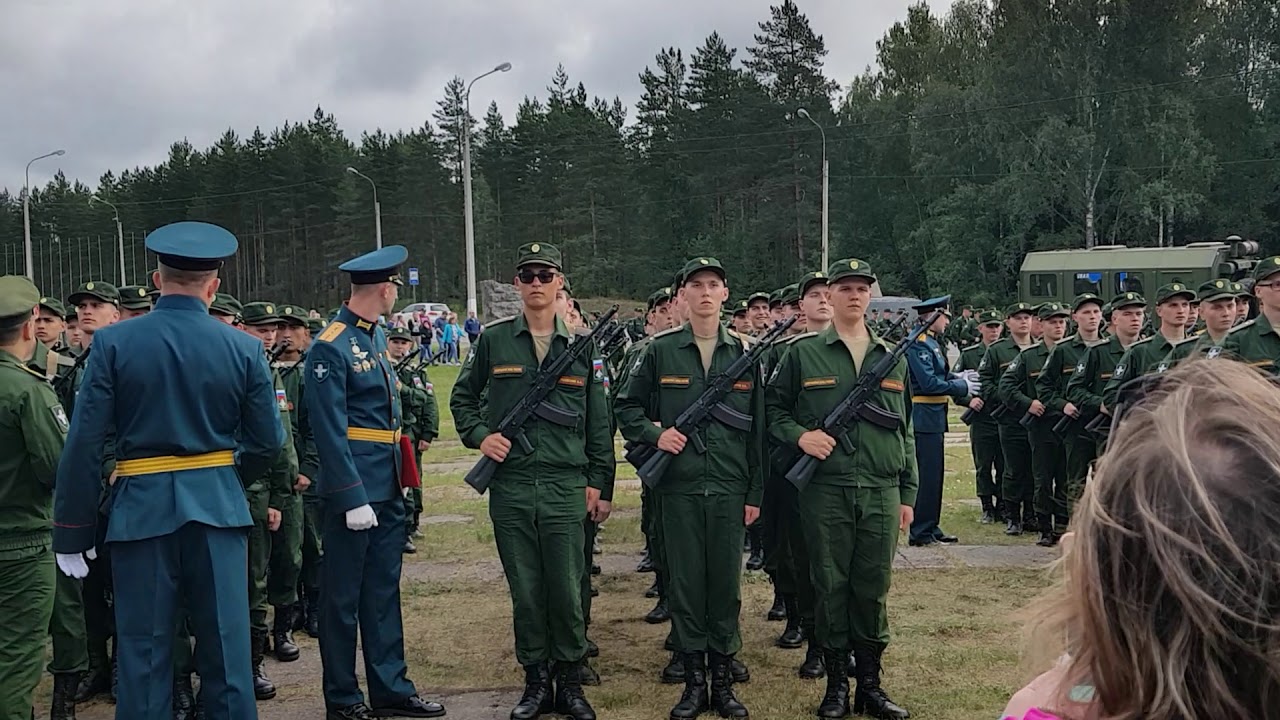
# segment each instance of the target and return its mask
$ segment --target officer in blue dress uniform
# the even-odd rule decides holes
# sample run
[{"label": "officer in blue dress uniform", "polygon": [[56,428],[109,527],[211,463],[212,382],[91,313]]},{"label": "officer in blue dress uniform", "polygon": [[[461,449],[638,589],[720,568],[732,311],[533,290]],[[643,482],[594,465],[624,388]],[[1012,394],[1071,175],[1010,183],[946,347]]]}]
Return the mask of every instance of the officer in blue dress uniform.
[{"label": "officer in blue dress uniform", "polygon": [[[390,246],[343,263],[338,269],[351,275],[351,299],[314,341],[307,355],[305,393],[310,424],[321,462],[317,482],[323,506],[322,541],[325,552],[321,581],[320,644],[327,720],[362,720],[377,716],[436,717],[446,714],[442,704],[421,700],[406,673],[399,588],[405,532],[405,514],[400,485],[401,411],[397,378],[390,360],[386,335],[378,323],[379,316],[390,315],[402,284],[398,270],[408,257],[403,246]],[[371,709],[366,704],[354,671],[358,625],[361,637]]]},{"label": "officer in blue dress uniform", "polygon": [[912,340],[906,352],[912,387],[912,408],[916,456],[919,475],[919,488],[909,540],[911,546],[921,546],[958,542],[958,538],[945,534],[939,527],[942,498],[944,463],[944,436],[947,429],[947,412],[950,399],[976,393],[979,386],[976,371],[966,371],[958,375],[951,373],[940,339],[950,323],[950,313],[945,311],[950,300],[949,295],[928,300],[913,307],[921,319],[940,307],[944,312],[932,325]]},{"label": "officer in blue dress uniform", "polygon": [[207,315],[218,286],[217,269],[238,247],[235,237],[223,228],[205,223],[182,222],[160,228],[146,237],[145,248],[159,255],[159,269],[152,276],[161,294],[152,313],[96,332],[56,483],[54,545],[59,569],[74,577],[88,573],[84,559],[94,548],[104,442],[114,428],[116,473],[110,489],[109,523],[105,537],[112,556],[119,681],[116,717],[132,720],[168,720],[172,715],[175,614],[180,605],[188,611],[197,640],[196,665],[202,682],[201,700],[208,719],[257,718],[250,666],[248,606],[246,600],[247,534],[252,522],[239,477],[262,474],[280,451],[284,441],[270,372],[259,341]]}]

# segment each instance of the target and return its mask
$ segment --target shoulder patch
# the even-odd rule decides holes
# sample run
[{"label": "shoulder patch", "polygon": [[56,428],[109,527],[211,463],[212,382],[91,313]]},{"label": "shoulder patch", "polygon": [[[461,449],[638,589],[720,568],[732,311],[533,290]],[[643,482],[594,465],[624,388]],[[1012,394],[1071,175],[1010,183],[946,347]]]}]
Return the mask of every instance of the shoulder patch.
[{"label": "shoulder patch", "polygon": [[507,317],[497,319],[490,322],[482,326],[487,329],[504,323],[510,322],[514,320],[516,316],[512,315]]},{"label": "shoulder patch", "polygon": [[345,323],[336,321],[330,323],[320,335],[315,340],[322,342],[331,342],[339,336],[347,327]]}]

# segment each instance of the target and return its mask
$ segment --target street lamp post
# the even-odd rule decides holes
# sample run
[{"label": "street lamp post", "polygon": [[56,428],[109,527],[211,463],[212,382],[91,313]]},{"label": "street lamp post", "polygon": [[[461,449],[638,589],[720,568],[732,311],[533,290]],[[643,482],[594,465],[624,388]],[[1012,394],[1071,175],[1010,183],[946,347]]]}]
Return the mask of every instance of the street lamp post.
[{"label": "street lamp post", "polygon": [[125,257],[122,227],[118,209],[113,203],[105,200],[95,193],[89,200],[89,206],[92,207],[95,202],[105,204],[113,210],[114,214],[114,220],[117,231],[119,270],[120,282],[121,286],[128,284],[125,267]]},{"label": "street lamp post", "polygon": [[373,189],[373,196],[375,216],[375,227],[376,249],[381,249],[383,246],[382,242],[380,204],[377,198],[377,192],[376,185],[373,180],[353,167],[348,167],[347,172],[363,178],[368,181]]},{"label": "street lamp post", "polygon": [[510,71],[512,65],[508,62],[504,62],[491,70],[472,79],[468,84],[465,91],[465,111],[462,123],[462,165],[464,193],[464,217],[467,284],[467,309],[469,314],[478,312],[476,285],[476,272],[472,188],[470,160],[470,91],[475,82],[493,73]]},{"label": "street lamp post", "polygon": [[55,156],[61,156],[65,154],[65,150],[59,149],[32,159],[26,165],[24,173],[23,212],[24,228],[24,258],[27,278],[34,282],[33,252],[30,223],[29,197],[30,193],[29,170],[31,165],[35,162],[42,159]]},{"label": "street lamp post", "polygon": [[824,129],[814,120],[806,109],[800,107],[796,114],[808,120],[819,129],[822,139],[822,237],[821,241],[822,253],[822,268],[824,272],[829,266],[829,167],[825,134]]}]

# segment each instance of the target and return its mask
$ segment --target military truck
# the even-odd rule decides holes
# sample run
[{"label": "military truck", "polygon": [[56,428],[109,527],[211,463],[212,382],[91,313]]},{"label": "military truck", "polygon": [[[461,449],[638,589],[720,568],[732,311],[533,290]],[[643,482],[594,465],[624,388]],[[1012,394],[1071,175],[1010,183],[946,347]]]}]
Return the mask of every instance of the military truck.
[{"label": "military truck", "polygon": [[1036,304],[1046,302],[1070,303],[1075,296],[1087,292],[1108,299],[1122,292],[1139,292],[1152,299],[1157,288],[1165,284],[1179,282],[1194,288],[1206,281],[1218,278],[1237,280],[1247,277],[1259,258],[1260,247],[1257,242],[1243,240],[1237,236],[1229,236],[1225,242],[1193,242],[1183,246],[1158,248],[1154,247],[1130,248],[1124,245],[1105,245],[1084,249],[1031,252],[1025,256],[1019,276],[1019,301]]}]

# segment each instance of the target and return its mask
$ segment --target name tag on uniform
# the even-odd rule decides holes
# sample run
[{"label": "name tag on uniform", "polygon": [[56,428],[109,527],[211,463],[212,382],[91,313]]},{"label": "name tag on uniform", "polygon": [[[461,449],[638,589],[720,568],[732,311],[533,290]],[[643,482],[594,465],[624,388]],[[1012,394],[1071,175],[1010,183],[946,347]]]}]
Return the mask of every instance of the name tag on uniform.
[{"label": "name tag on uniform", "polygon": [[881,389],[887,390],[900,393],[904,391],[905,385],[900,381],[887,378],[882,380],[880,384]]},{"label": "name tag on uniform", "polygon": [[561,376],[558,380],[558,384],[573,387],[579,387],[577,388],[585,387],[586,381],[585,377],[579,376]]},{"label": "name tag on uniform", "polygon": [[802,381],[802,388],[807,389],[825,388],[837,386],[837,377],[821,377],[807,378]]},{"label": "name tag on uniform", "polygon": [[661,386],[688,387],[691,383],[691,376],[662,376],[659,381]]},{"label": "name tag on uniform", "polygon": [[521,365],[501,365],[492,367],[492,375],[495,377],[502,377],[519,376],[523,375],[525,368]]},{"label": "name tag on uniform", "polygon": [[748,380],[738,380],[732,386],[734,391],[750,391],[753,385],[752,381]]},{"label": "name tag on uniform", "polygon": [[1062,373],[1063,375],[1073,374],[1076,369],[1076,366],[1067,366],[1063,368]]}]

